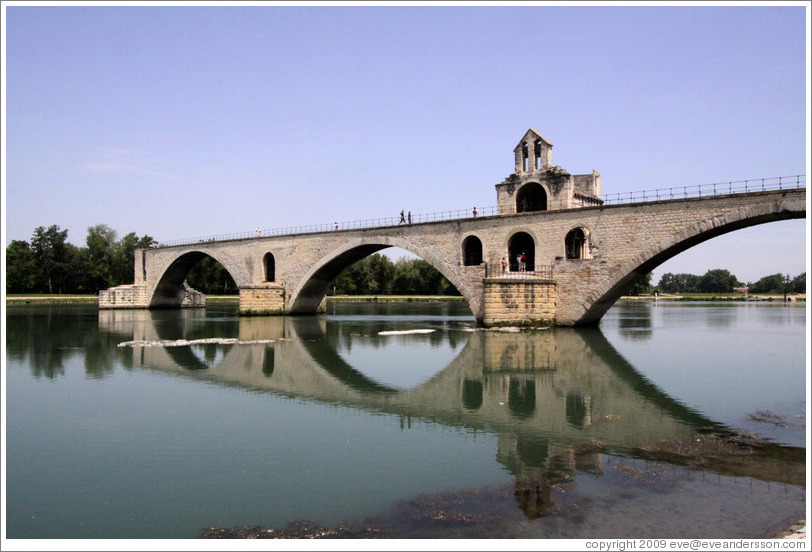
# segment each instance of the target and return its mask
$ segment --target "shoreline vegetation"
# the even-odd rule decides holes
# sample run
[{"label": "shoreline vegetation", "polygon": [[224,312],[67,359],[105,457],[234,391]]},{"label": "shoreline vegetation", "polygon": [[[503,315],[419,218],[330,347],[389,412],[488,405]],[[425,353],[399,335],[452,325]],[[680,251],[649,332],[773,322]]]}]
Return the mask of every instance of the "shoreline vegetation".
[{"label": "shoreline vegetation", "polygon": [[[783,294],[751,294],[747,296],[741,293],[718,294],[710,293],[686,293],[684,294],[649,294],[634,296],[623,296],[620,300],[655,301],[754,301],[783,302],[785,298]],[[438,302],[442,301],[457,302],[465,302],[464,296],[436,295],[328,295],[327,302]],[[98,301],[98,296],[90,294],[43,294],[7,294],[5,300],[7,304],[45,304],[68,303],[92,303]],[[207,301],[218,302],[239,301],[239,295],[206,295]],[[806,294],[792,294],[786,296],[787,302],[806,302]]]}]

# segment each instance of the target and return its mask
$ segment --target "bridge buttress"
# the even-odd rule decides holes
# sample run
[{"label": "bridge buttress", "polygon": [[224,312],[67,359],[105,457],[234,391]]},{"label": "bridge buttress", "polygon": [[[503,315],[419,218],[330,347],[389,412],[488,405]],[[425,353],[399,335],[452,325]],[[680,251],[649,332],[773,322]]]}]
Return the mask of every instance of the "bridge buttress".
[{"label": "bridge buttress", "polygon": [[502,325],[519,326],[556,325],[556,284],[554,280],[542,278],[485,278],[483,282],[483,317],[481,322],[485,327]]},{"label": "bridge buttress", "polygon": [[239,314],[244,315],[281,315],[285,314],[285,288],[284,284],[271,282],[252,284],[241,286],[239,290]]}]

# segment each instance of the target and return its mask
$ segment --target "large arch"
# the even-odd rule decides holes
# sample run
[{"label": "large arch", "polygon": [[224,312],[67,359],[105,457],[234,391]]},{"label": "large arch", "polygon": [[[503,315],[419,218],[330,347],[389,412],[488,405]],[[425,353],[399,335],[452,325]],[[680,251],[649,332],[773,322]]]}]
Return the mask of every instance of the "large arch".
[{"label": "large arch", "polygon": [[476,235],[470,235],[463,240],[462,245],[462,250],[463,266],[476,266],[482,264],[483,260],[483,247],[482,242]]},{"label": "large arch", "polygon": [[658,266],[679,254],[699,244],[727,233],[757,225],[786,220],[805,218],[805,213],[791,210],[776,212],[769,207],[760,206],[742,209],[727,215],[724,219],[716,218],[695,223],[681,233],[673,235],[643,251],[611,273],[585,302],[589,305],[581,317],[573,322],[577,326],[597,325],[604,314],[630,288]]},{"label": "large arch", "polygon": [[457,259],[450,260],[442,257],[442,250],[431,250],[397,238],[364,238],[355,240],[321,260],[303,275],[300,280],[289,288],[290,299],[286,306],[286,314],[312,314],[316,311],[334,279],[344,270],[356,262],[374,253],[390,247],[398,247],[416,255],[426,261],[450,281],[465,299],[475,316],[480,320],[481,300],[481,292],[471,288],[460,273],[454,269],[454,264],[458,263]]},{"label": "large arch", "polygon": [[176,308],[181,307],[189,289],[186,283],[186,278],[193,267],[206,257],[209,257],[220,263],[239,287],[247,281],[246,275],[239,271],[235,271],[234,267],[238,265],[228,257],[214,251],[194,250],[180,255],[172,260],[161,273],[150,296],[149,308]]},{"label": "large arch", "polygon": [[264,255],[263,259],[264,277],[266,282],[275,282],[276,267],[275,258],[272,253],[269,252]]},{"label": "large arch", "polygon": [[535,240],[532,235],[522,230],[511,235],[508,242],[509,264],[511,272],[518,272],[521,270],[519,258],[523,254],[526,258],[524,271],[533,272],[535,265]]},{"label": "large arch", "polygon": [[516,194],[516,213],[543,211],[548,209],[548,194],[544,187],[539,183],[535,182],[529,182],[521,187]]}]

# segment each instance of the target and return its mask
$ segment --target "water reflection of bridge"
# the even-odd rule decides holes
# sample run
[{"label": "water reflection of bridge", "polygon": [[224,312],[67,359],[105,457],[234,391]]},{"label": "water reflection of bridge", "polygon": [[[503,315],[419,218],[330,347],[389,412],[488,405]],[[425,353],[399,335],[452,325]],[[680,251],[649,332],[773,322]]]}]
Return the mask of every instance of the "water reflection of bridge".
[{"label": "water reflection of bridge", "polygon": [[[604,452],[628,452],[653,443],[690,437],[698,428],[724,428],[664,394],[623,359],[597,329],[582,330],[564,329],[524,333],[511,333],[476,330],[466,334],[468,341],[454,360],[428,380],[410,389],[396,389],[371,379],[348,364],[328,341],[326,317],[242,317],[218,327],[218,342],[177,346],[180,339],[189,342],[212,339],[211,324],[200,324],[201,313],[194,310],[174,311],[99,311],[99,329],[135,342],[130,348],[121,348],[135,366],[210,382],[400,416],[405,420],[416,418],[450,426],[495,433],[498,438],[497,460],[517,478],[517,498],[529,516],[541,515],[552,500],[550,483],[578,472],[601,473]],[[408,339],[437,339],[437,335],[423,334]]]}]

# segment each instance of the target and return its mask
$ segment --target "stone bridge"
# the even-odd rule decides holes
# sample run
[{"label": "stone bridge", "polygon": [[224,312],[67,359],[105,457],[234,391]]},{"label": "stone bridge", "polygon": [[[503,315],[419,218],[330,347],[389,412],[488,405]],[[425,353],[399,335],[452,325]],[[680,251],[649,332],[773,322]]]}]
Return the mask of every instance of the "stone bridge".
[{"label": "stone bridge", "polygon": [[[515,148],[515,172],[497,186],[497,214],[439,221],[220,241],[210,241],[136,251],[134,284],[100,292],[99,308],[173,308],[204,305],[205,297],[184,285],[187,273],[206,255],[223,264],[240,289],[240,311],[245,314],[316,314],[333,280],[356,261],[388,247],[399,247],[423,258],[447,278],[465,298],[478,322],[484,326],[522,324],[596,325],[614,302],[655,267],[697,244],[732,231],[764,223],[806,217],[806,187],[649,201],[608,205],[600,197],[600,173],[573,175],[552,163],[550,143],[531,128]],[[525,267],[517,260],[524,254]]]}]

